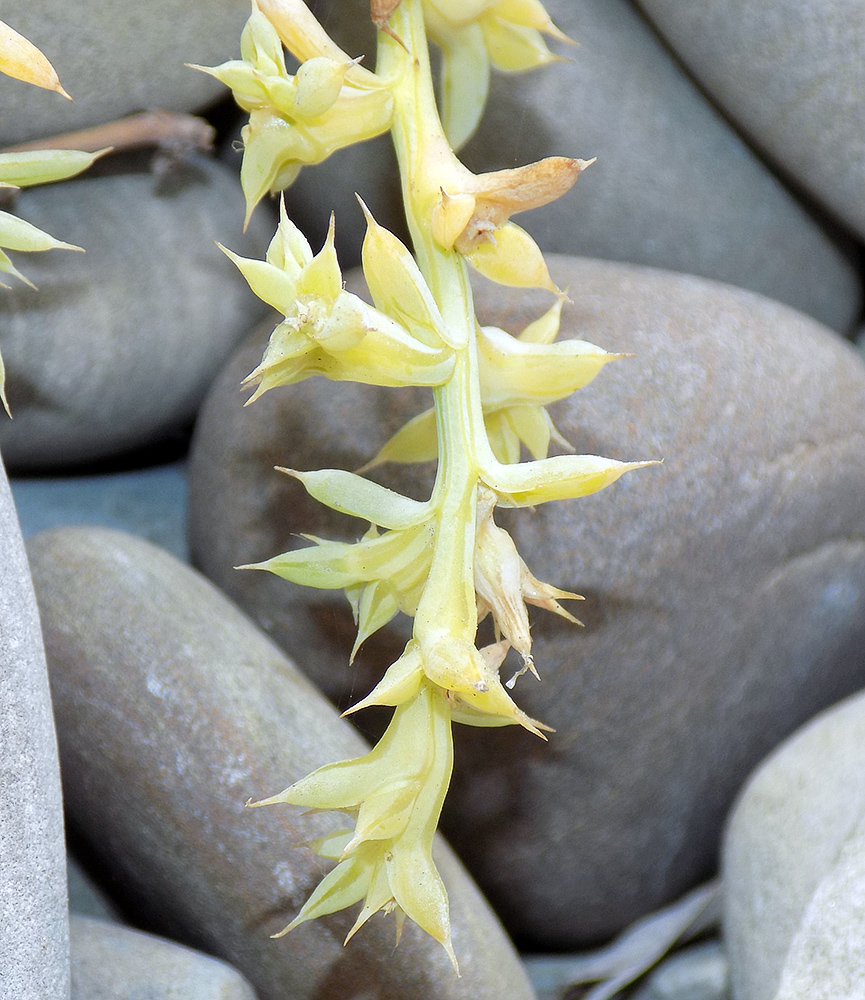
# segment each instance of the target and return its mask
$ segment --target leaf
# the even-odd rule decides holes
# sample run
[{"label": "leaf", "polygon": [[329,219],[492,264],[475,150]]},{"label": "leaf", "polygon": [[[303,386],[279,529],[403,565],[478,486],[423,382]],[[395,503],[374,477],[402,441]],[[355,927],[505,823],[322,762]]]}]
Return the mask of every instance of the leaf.
[{"label": "leaf", "polygon": [[482,19],[480,23],[483,31],[484,41],[492,64],[500,71],[521,72],[548,64],[560,58],[550,51],[539,32],[531,28],[504,21],[494,15]]},{"label": "leaf", "polygon": [[478,356],[483,406],[493,409],[526,403],[545,405],[568,396],[589,384],[606,364],[621,357],[582,340],[566,340],[548,344],[528,342],[515,338],[495,327],[483,327],[478,337]]},{"label": "leaf", "polygon": [[107,148],[94,153],[71,150],[40,150],[4,153],[0,154],[0,181],[19,187],[23,187],[54,182],[72,177],[87,169],[95,160],[108,152]]},{"label": "leaf", "polygon": [[350,715],[366,707],[376,705],[395,706],[415,697],[418,693],[424,676],[416,640],[411,640],[402,656],[388,668],[383,677],[371,692],[366,697],[344,712],[343,715]]},{"label": "leaf", "polygon": [[464,29],[455,31],[447,30],[444,22],[441,27],[436,26],[431,33],[434,40],[442,49],[442,69],[441,80],[442,102],[442,121],[447,137],[454,151],[458,151],[474,134],[481,120],[488,95],[490,80],[490,64],[482,31],[478,25],[469,25]]},{"label": "leaf", "polygon": [[296,307],[297,281],[283,270],[265,261],[241,257],[217,241],[217,246],[235,265],[243,276],[252,292],[261,300],[274,308],[284,316],[294,314]]},{"label": "leaf", "polygon": [[363,269],[370,293],[377,308],[398,320],[420,339],[431,346],[436,347],[443,343],[456,350],[466,345],[446,327],[438,307],[416,262],[404,244],[394,235],[376,222],[363,202],[359,199],[367,224],[367,229],[362,247]]},{"label": "leaf", "polygon": [[399,612],[399,599],[392,589],[381,582],[376,581],[363,588],[358,604],[357,616],[358,628],[357,635],[350,656],[349,664],[353,663],[360,647],[366,639],[389,622]]},{"label": "leaf", "polygon": [[344,589],[358,583],[358,572],[351,555],[356,545],[349,543],[315,539],[315,545],[281,554],[259,563],[242,565],[236,568],[269,571],[293,583],[318,589]]},{"label": "leaf", "polygon": [[482,471],[483,482],[499,494],[499,506],[518,507],[531,506],[553,500],[573,498],[589,495],[616,481],[624,473],[634,469],[660,464],[656,461],[622,462],[591,455],[564,455],[516,465],[497,465]]},{"label": "leaf", "polygon": [[318,885],[295,918],[281,931],[271,937],[280,938],[302,923],[340,910],[352,905],[364,898],[369,887],[371,872],[361,859],[349,858],[336,866]]},{"label": "leaf", "polygon": [[13,250],[33,252],[54,249],[70,249],[84,252],[82,248],[58,240],[24,220],[7,212],[0,212],[0,246]]},{"label": "leaf", "polygon": [[552,281],[541,251],[531,236],[515,223],[509,222],[495,232],[495,242],[480,243],[469,249],[465,256],[476,270],[492,281],[508,286],[525,288],[536,287],[559,293],[559,289]]},{"label": "leaf", "polygon": [[417,525],[429,516],[429,504],[413,500],[353,473],[341,470],[323,470],[303,473],[283,468],[277,469],[300,480],[309,494],[330,508],[390,529],[403,529]]},{"label": "leaf", "polygon": [[565,297],[559,297],[547,312],[524,328],[516,339],[524,343],[543,344],[551,344],[560,331],[561,313],[565,301]]},{"label": "leaf", "polygon": [[435,408],[431,408],[413,418],[394,434],[370,462],[357,471],[363,473],[388,462],[404,464],[425,462],[435,460],[438,454],[436,430]]},{"label": "leaf", "polygon": [[55,91],[70,100],[70,96],[61,86],[57,75],[51,64],[41,51],[27,39],[4,22],[0,21],[0,71],[11,77],[34,85],[41,88]]}]

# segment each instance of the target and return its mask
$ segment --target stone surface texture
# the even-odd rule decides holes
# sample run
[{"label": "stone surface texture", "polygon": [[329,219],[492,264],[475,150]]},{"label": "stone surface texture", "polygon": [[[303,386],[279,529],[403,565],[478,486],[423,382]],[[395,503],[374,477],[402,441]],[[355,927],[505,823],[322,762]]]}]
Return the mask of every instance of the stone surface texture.
[{"label": "stone surface texture", "polygon": [[66,1000],[69,991],[68,936],[63,818],[57,748],[39,620],[24,547],[5,472],[0,464],[0,697],[0,923],[0,995],[18,1000]]},{"label": "stone surface texture", "polygon": [[706,0],[698,4],[683,4],[674,0],[636,0],[709,93],[768,156],[861,237],[865,236],[865,116],[861,113],[865,92],[865,8],[855,0],[773,0],[772,4],[751,0]]},{"label": "stone surface texture", "polygon": [[7,370],[7,391],[14,418],[0,423],[0,443],[9,471],[52,469],[112,455],[155,442],[190,422],[214,375],[255,316],[265,310],[214,243],[217,236],[242,253],[261,253],[270,235],[270,221],[264,213],[245,237],[241,236],[243,205],[238,181],[221,165],[202,159],[180,168],[161,181],[147,172],[85,178],[26,191],[16,202],[19,215],[60,239],[85,248],[85,253],[62,251],[26,255],[19,266],[39,291],[18,283],[0,298],[0,345]]},{"label": "stone surface texture", "polygon": [[[587,626],[583,631],[541,611],[533,615],[534,652],[542,683],[524,677],[516,687],[517,702],[558,731],[548,744],[515,730],[458,730],[455,779],[444,819],[450,838],[513,934],[532,949],[599,942],[707,877],[715,865],[722,822],[739,786],[764,754],[816,711],[861,686],[865,677],[865,469],[865,364],[852,346],[804,316],[757,295],[687,276],[574,258],[554,258],[551,273],[575,300],[564,310],[563,333],[635,355],[607,367],[592,385],[552,409],[557,426],[579,451],[622,459],[663,458],[664,465],[635,472],[597,496],[500,516],[535,576],[588,597],[576,610]],[[193,560],[265,627],[342,710],[364,693],[401,650],[409,628],[402,618],[367,642],[354,667],[347,666],[354,631],[348,605],[341,593],[305,590],[266,574],[232,570],[301,544],[298,533],[356,539],[365,528],[321,507],[272,467],[358,469],[406,419],[430,404],[426,395],[315,380],[271,392],[246,409],[236,386],[259,358],[266,330],[237,353],[215,385],[200,416],[190,464],[190,547]],[[549,302],[488,285],[478,291],[479,316],[516,333]],[[430,469],[386,467],[371,474],[384,484],[420,497],[429,488]]]},{"label": "stone surface texture", "polygon": [[126,927],[75,914],[70,921],[71,967],[71,1000],[257,1000],[248,982],[238,972],[219,960],[167,940]]},{"label": "stone surface texture", "polygon": [[408,924],[395,953],[393,922],[375,918],[344,949],[342,942],[355,917],[345,912],[305,925],[278,942],[268,936],[284,928],[324,873],[324,865],[304,843],[323,832],[344,827],[344,818],[334,814],[310,816],[293,809],[243,810],[246,799],[272,794],[321,764],[363,754],[366,744],[239,610],[194,571],[142,540],[109,529],[67,528],[34,535],[29,545],[52,677],[69,822],[121,901],[148,928],[225,959],[246,975],[261,1000],[361,1000],[499,1000],[531,1000],[533,994],[517,957],[481,895],[443,842],[436,855],[451,898],[454,943],[463,977],[456,978],[442,947]]},{"label": "stone surface texture", "polygon": [[685,948],[668,958],[647,976],[646,982],[636,990],[632,1000],[730,1000],[729,983],[729,965],[723,947],[719,941],[715,940]]},{"label": "stone surface texture", "polygon": [[185,63],[215,65],[238,55],[240,33],[250,12],[246,0],[201,0],[180,6],[166,0],[141,0],[133,4],[120,0],[7,0],[0,9],[3,20],[40,47],[53,64],[66,90],[74,99],[71,104],[57,94],[0,76],[1,137],[3,146],[98,124],[141,110],[159,108],[181,111],[198,110],[224,93],[224,88],[215,80],[188,68]]},{"label": "stone surface texture", "polygon": [[[860,283],[848,258],[708,102],[628,0],[549,0],[546,6],[554,20],[580,47],[551,44],[569,60],[526,74],[494,74],[486,114],[477,135],[459,155],[477,172],[514,167],[552,154],[598,159],[563,199],[518,218],[545,250],[623,261],[697,274],[750,289],[798,308],[847,333],[857,317],[861,296]],[[322,243],[331,213],[335,208],[338,246],[346,265],[357,263],[365,223],[353,194],[357,190],[381,223],[393,229],[401,224],[399,188],[388,136],[339,152],[321,165],[304,170],[286,196],[291,213]],[[352,55],[374,56],[374,40],[364,4],[347,6],[342,0],[320,0],[314,6],[325,25]],[[692,18],[706,5],[693,4]],[[808,152],[821,156],[819,143]]]},{"label": "stone surface texture", "polygon": [[839,1000],[865,996],[865,786],[862,780],[862,760],[865,743],[865,694],[857,694],[820,715],[786,741],[758,768],[740,797],[726,833],[723,860],[725,895],[724,931],[730,958],[734,1000]]}]

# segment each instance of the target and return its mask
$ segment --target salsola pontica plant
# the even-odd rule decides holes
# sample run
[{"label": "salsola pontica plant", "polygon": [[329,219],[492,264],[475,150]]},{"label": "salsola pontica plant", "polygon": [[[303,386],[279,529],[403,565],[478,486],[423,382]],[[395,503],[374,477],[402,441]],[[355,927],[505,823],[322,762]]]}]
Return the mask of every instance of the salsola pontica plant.
[{"label": "salsola pontica plant", "polygon": [[[255,293],[282,314],[260,364],[246,379],[255,399],[265,392],[316,375],[383,386],[432,386],[435,406],[399,431],[370,463],[438,460],[435,483],[428,501],[419,503],[347,470],[289,471],[316,500],[370,524],[356,543],[320,539],[254,566],[308,587],[344,589],[357,621],[356,647],[399,612],[413,617],[413,637],[374,689],[348,712],[374,705],[393,707],[391,722],[377,746],[361,758],[327,765],[255,806],[279,803],[344,812],[355,819],[353,827],[315,843],[319,855],[336,863],[288,927],[362,902],[351,936],[377,911],[395,912],[398,930],[406,915],[441,943],[454,962],[446,892],[430,851],[452,770],[452,725],[520,725],[543,739],[546,727],[518,708],[499,672],[511,647],[534,673],[527,602],[574,620],[559,602],[578,596],[538,580],[520,556],[510,535],[494,522],[495,507],[525,507],[596,492],[638,465],[589,455],[548,455],[551,440],[565,446],[545,408],[587,384],[614,355],[580,340],[555,341],[564,294],[554,285],[539,247],[510,217],[566,194],[588,162],[557,156],[518,168],[475,176],[453,152],[476,129],[487,94],[490,65],[506,71],[524,70],[555,60],[543,36],[566,41],[538,0],[372,0],[371,14],[379,30],[375,72],[337,47],[301,0],[256,0],[241,41],[241,58],[205,71],[225,82],[251,118],[244,128],[241,176],[249,215],[260,198],[288,186],[303,166],[319,162],[340,148],[390,130],[396,148],[413,254],[366,211],[363,269],[373,305],[344,290],[331,227],[323,247],[316,255],[284,210],[264,262],[229,254]],[[468,275],[469,265],[496,283],[549,290],[553,305],[516,337],[476,321]],[[442,112],[437,107],[429,60],[428,39],[442,50]],[[478,649],[477,623],[491,614],[499,641]],[[300,62],[295,74],[287,72],[283,46]],[[522,445],[533,460],[520,462]]]},{"label": "salsola pontica plant", "polygon": [[[0,153],[0,188],[13,192],[20,188],[67,179],[85,170],[105,149],[93,154],[72,150],[38,150]],[[49,61],[39,49],[11,27],[0,20],[0,72],[11,77],[60,94],[69,99]],[[59,248],[80,250],[81,248],[60,241],[15,215],[0,210],[0,271],[32,285],[17,269],[5,251],[42,251]],[[9,409],[5,393],[5,369],[0,356],[0,401],[8,413]]]}]

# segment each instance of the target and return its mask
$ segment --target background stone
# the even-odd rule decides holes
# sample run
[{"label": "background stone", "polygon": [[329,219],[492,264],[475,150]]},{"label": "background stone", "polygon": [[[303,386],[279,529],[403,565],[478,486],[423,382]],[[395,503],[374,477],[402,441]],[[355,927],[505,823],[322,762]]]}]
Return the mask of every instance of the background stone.
[{"label": "background stone", "polygon": [[112,886],[112,894],[141,925],[226,959],[246,975],[261,999],[396,1000],[421,997],[433,1000],[531,1000],[532,992],[519,961],[488,906],[443,843],[436,855],[451,898],[454,943],[463,976],[457,980],[442,947],[409,925],[395,953],[392,922],[375,918],[343,949],[342,942],[355,917],[345,912],[302,926],[280,942],[268,937],[284,927],[322,876],[325,867],[304,842],[346,824],[334,813],[311,817],[295,809],[243,810],[246,799],[271,794],[325,762],[360,755],[367,746],[252,623],[194,571],[142,540],[109,529],[71,528],[40,533],[29,544],[52,676],[69,824]]},{"label": "background stone", "polygon": [[202,158],[176,170],[161,182],[147,172],[94,177],[28,190],[17,200],[17,214],[60,239],[86,248],[85,254],[63,251],[27,255],[19,264],[38,292],[18,282],[0,298],[0,346],[7,369],[7,391],[14,418],[0,422],[0,445],[9,470],[46,470],[105,457],[161,440],[190,422],[214,375],[253,319],[264,311],[234,267],[213,244],[218,237],[241,253],[261,255],[271,234],[271,220],[265,211],[245,237],[241,235],[243,203],[238,182],[223,167]]},{"label": "background stone", "polygon": [[[587,626],[583,631],[544,613],[534,615],[535,659],[544,682],[519,681],[515,697],[526,710],[558,730],[548,745],[515,730],[459,730],[455,779],[445,817],[446,831],[513,934],[530,948],[567,948],[603,939],[706,878],[715,866],[721,823],[740,784],[756,763],[790,731],[819,709],[863,684],[865,637],[865,473],[861,461],[865,424],[865,365],[852,347],[812,321],[772,301],[697,278],[587,260],[558,258],[551,263],[554,277],[576,300],[565,309],[564,332],[634,356],[609,366],[592,385],[553,410],[554,421],[579,451],[622,459],[663,458],[663,466],[635,472],[599,495],[502,517],[535,575],[588,596],[576,610]],[[366,692],[406,639],[405,618],[369,641],[352,668],[347,662],[354,629],[342,594],[302,589],[263,573],[241,573],[230,568],[298,546],[298,532],[352,539],[364,530],[309,500],[298,483],[272,471],[273,466],[359,468],[399,425],[429,403],[424,395],[313,380],[271,393],[244,410],[237,386],[263,345],[264,330],[255,345],[245,345],[216,382],[200,417],[190,465],[190,539],[192,559],[257,619],[342,709]],[[479,291],[480,318],[518,332],[548,301],[488,285]],[[391,487],[422,496],[431,473],[387,467],[372,475]]]},{"label": "background stone", "polygon": [[[519,218],[544,250],[637,263],[705,276],[757,291],[809,313],[834,328],[848,332],[861,304],[860,283],[850,262],[816,220],[767,168],[696,88],[628,0],[549,0],[546,6],[554,20],[580,47],[551,44],[569,60],[528,74],[494,74],[487,112],[477,135],[460,154],[474,171],[508,168],[554,154],[599,158],[565,198]],[[386,136],[338,153],[319,166],[304,170],[286,196],[290,212],[321,245],[331,212],[335,210],[338,245],[346,266],[356,263],[365,223],[353,193],[358,191],[380,222],[392,229],[400,225],[401,207],[390,138]],[[318,0],[314,6],[326,27],[354,56],[364,52],[372,65],[376,46],[363,3],[348,5],[341,0]],[[809,154],[819,156],[820,143],[813,142]]]},{"label": "background stone", "polygon": [[865,984],[865,825],[865,788],[862,781],[862,756],[865,743],[865,694],[859,694],[824,712],[780,746],[755,772],[737,803],[726,832],[723,861],[725,900],[724,933],[730,957],[733,996],[738,1000],[816,1000],[859,995]]},{"label": "background stone", "polygon": [[861,111],[865,97],[865,8],[855,0],[774,0],[770,4],[743,0],[707,0],[698,4],[683,4],[673,0],[636,0],[715,100],[784,174],[793,178],[862,238],[865,234],[865,117]]},{"label": "background stone", "polygon": [[165,464],[70,476],[17,478],[10,482],[24,538],[51,527],[89,524],[106,526],[141,536],[181,559],[186,559],[187,546],[185,526],[186,486],[185,461],[176,460]]},{"label": "background stone", "polygon": [[69,987],[68,938],[63,820],[57,748],[39,620],[25,552],[6,476],[0,462],[0,692],[0,929],[0,995],[18,1000],[67,1000]]},{"label": "background stone", "polygon": [[252,989],[239,973],[224,963],[169,941],[128,928],[75,914],[70,921],[71,952],[71,1000],[256,1000]]},{"label": "background stone", "polygon": [[6,0],[2,6],[2,18],[43,50],[58,72],[62,84],[74,99],[71,104],[59,95],[0,76],[0,144],[11,144],[106,122],[136,111],[157,108],[193,112],[226,92],[216,80],[186,67],[186,62],[212,66],[238,56],[240,34],[250,10],[246,0],[199,0],[179,6],[169,0],[71,0]]}]

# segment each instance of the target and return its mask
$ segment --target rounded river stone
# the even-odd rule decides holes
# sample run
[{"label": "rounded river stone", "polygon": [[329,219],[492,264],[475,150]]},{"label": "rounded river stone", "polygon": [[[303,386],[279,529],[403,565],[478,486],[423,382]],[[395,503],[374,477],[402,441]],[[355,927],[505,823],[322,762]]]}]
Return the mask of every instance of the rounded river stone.
[{"label": "rounded river stone", "polygon": [[242,28],[250,13],[247,0],[196,0],[179,6],[169,0],[43,0],[6,0],[2,6],[2,19],[41,48],[52,63],[73,102],[66,101],[59,95],[4,76],[0,78],[0,136],[6,145],[100,124],[137,111],[155,108],[183,111],[196,111],[226,92],[216,80],[189,68],[184,64],[216,65],[237,55]]},{"label": "rounded river stone", "polygon": [[70,920],[71,968],[71,1000],[257,1000],[251,988],[238,972],[221,961],[164,939],[112,923],[76,914]]},{"label": "rounded river stone", "polygon": [[755,772],[738,800],[725,835],[723,862],[725,894],[724,932],[730,959],[734,996],[754,1000],[824,1000],[858,996],[865,981],[865,789],[862,779],[862,762],[865,743],[865,693],[861,693],[824,712],[783,743]]},{"label": "rounded river stone", "polygon": [[433,1000],[531,1000],[533,995],[522,966],[491,910],[444,842],[437,844],[437,861],[450,894],[454,945],[463,977],[457,978],[442,947],[409,923],[395,952],[393,920],[374,918],[344,948],[342,943],[356,916],[346,911],[303,925],[280,941],[269,939],[292,919],[327,869],[305,842],[345,826],[345,817],[332,813],[311,816],[291,807],[244,810],[246,799],[271,795],[322,764],[365,754],[367,745],[257,627],[206,580],[180,561],[142,540],[107,528],[62,528],[32,536],[29,548],[51,674],[69,825],[130,919],[140,926],[223,958],[245,975],[261,1000],[414,1000],[421,997]]},{"label": "rounded river stone", "polygon": [[58,238],[86,249],[85,253],[62,251],[17,256],[16,262],[38,291],[17,282],[0,297],[0,345],[7,370],[7,392],[14,419],[0,421],[0,447],[10,470],[45,470],[117,455],[128,450],[156,443],[190,423],[210,383],[252,320],[265,309],[213,241],[218,237],[239,252],[261,254],[272,232],[267,212],[242,236],[243,201],[238,182],[225,167],[202,158],[176,170],[161,182],[148,172],[89,177],[25,191],[16,202],[16,213]]},{"label": "rounded river stone", "polygon": [[[865,364],[851,345],[805,316],[751,293],[685,275],[577,258],[552,258],[552,274],[575,300],[564,309],[563,334],[633,355],[609,365],[589,387],[551,408],[556,425],[579,452],[624,460],[663,459],[663,465],[635,471],[596,496],[499,515],[536,577],[587,596],[575,609],[585,630],[541,611],[532,614],[534,651],[542,683],[525,676],[516,687],[516,699],[528,712],[558,730],[547,745],[520,730],[459,729],[455,779],[444,818],[450,838],[511,931],[529,946],[566,948],[603,939],[705,879],[715,867],[721,824],[738,788],[755,764],[781,739],[822,707],[862,685],[865,674]],[[355,627],[342,593],[299,588],[268,574],[233,570],[302,544],[299,533],[356,539],[365,527],[324,508],[273,467],[358,469],[404,421],[429,405],[429,395],[313,379],[269,394],[245,409],[237,386],[259,359],[267,331],[262,329],[236,354],[212,389],[198,423],[190,467],[190,542],[193,561],[257,619],[343,710],[367,690],[406,640],[408,621],[400,618],[366,643],[354,668],[347,664]],[[517,332],[548,305],[549,297],[485,286],[477,290],[480,320]],[[422,498],[429,488],[431,469],[386,466],[371,475],[391,487]]]},{"label": "rounded river stone", "polygon": [[865,234],[865,116],[862,111],[865,100],[865,7],[856,0],[710,0],[684,4],[674,0],[636,0],[710,94],[772,160],[862,238]]},{"label": "rounded river stone", "polygon": [[18,1000],[67,1000],[69,987],[69,951],[63,818],[57,747],[39,618],[24,547],[6,474],[0,461],[0,681],[0,879],[0,995]]}]

